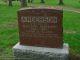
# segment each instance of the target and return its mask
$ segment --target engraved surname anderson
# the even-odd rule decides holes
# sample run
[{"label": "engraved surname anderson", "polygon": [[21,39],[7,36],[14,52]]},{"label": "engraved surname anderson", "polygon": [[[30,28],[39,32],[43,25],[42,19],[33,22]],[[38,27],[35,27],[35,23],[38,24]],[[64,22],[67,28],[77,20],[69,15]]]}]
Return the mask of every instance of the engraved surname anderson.
[{"label": "engraved surname anderson", "polygon": [[45,16],[29,16],[25,17],[27,16],[22,16],[21,19],[22,22],[39,22],[44,23],[42,22],[47,23],[57,23],[57,19],[59,19],[55,16],[49,16],[51,17]]}]

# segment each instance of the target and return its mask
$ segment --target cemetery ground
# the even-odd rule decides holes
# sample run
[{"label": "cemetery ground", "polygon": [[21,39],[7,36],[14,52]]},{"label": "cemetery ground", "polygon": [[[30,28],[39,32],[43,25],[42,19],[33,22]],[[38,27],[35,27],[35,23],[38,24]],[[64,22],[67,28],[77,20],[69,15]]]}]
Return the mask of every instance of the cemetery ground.
[{"label": "cemetery ground", "polygon": [[[18,5],[21,5],[16,3],[18,2],[13,2],[14,4],[13,5],[15,6],[11,7],[8,7],[6,3],[3,4],[2,2],[0,5],[0,60],[2,59],[2,60],[12,56],[12,48],[19,40],[18,28],[17,15],[17,10],[21,7]],[[78,13],[70,11],[65,11],[64,9],[63,24],[64,37],[64,41],[65,43],[69,43],[70,47],[70,52],[71,56],[74,56],[71,58],[76,58],[77,56],[77,59],[75,60],[80,60],[80,13]],[[76,8],[80,8],[80,3],[79,6],[77,2],[73,0],[73,1],[68,3],[68,0],[64,0],[67,2],[64,2],[68,4],[67,7],[69,6],[70,7]],[[47,5],[52,6],[53,3],[53,6],[56,6],[57,3],[56,2],[55,4],[56,0],[53,1],[55,2],[49,2],[48,0],[46,1],[50,3],[44,3]],[[35,2],[31,5],[38,5],[40,4],[36,2]],[[30,5],[32,4],[28,4]]]}]

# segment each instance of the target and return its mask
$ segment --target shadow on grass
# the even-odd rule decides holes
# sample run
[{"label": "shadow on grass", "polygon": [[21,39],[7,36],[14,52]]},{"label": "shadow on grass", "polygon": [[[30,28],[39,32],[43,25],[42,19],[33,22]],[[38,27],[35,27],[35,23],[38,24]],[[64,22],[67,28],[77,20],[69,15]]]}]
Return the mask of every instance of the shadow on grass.
[{"label": "shadow on grass", "polygon": [[80,53],[79,55],[77,54],[70,53],[69,58],[69,60],[80,60]]}]

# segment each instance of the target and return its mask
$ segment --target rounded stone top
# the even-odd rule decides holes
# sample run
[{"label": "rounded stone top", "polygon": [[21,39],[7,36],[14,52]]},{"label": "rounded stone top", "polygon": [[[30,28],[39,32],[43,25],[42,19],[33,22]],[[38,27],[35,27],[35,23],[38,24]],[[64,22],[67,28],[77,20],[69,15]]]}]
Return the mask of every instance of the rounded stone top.
[{"label": "rounded stone top", "polygon": [[44,7],[41,6],[39,7],[32,7],[22,8],[18,10],[24,10],[28,9],[26,10],[31,9],[50,9],[57,10],[61,10],[62,12],[63,8],[61,7],[46,7],[42,6]]}]

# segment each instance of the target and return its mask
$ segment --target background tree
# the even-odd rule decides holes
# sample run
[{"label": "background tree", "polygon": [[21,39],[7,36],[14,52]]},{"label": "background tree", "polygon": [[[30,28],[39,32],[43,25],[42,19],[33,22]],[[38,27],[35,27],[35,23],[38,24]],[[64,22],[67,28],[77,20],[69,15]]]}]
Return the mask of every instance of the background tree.
[{"label": "background tree", "polygon": [[9,6],[12,6],[12,0],[8,0],[9,4]]},{"label": "background tree", "polygon": [[[34,1],[32,0],[28,0],[28,3],[32,3]],[[41,3],[45,3],[45,1],[43,0],[41,0]]]},{"label": "background tree", "polygon": [[43,0],[41,0],[41,3],[45,3],[45,1]]},{"label": "background tree", "polygon": [[63,0],[59,0],[59,5],[63,5],[63,3],[64,5]]},{"label": "background tree", "polygon": [[28,3],[32,3],[34,1],[32,0],[28,0]]},{"label": "background tree", "polygon": [[25,0],[20,0],[21,4],[21,7],[26,7],[27,5],[27,1]]},{"label": "background tree", "polygon": [[30,3],[30,0],[28,0],[28,3]]}]

